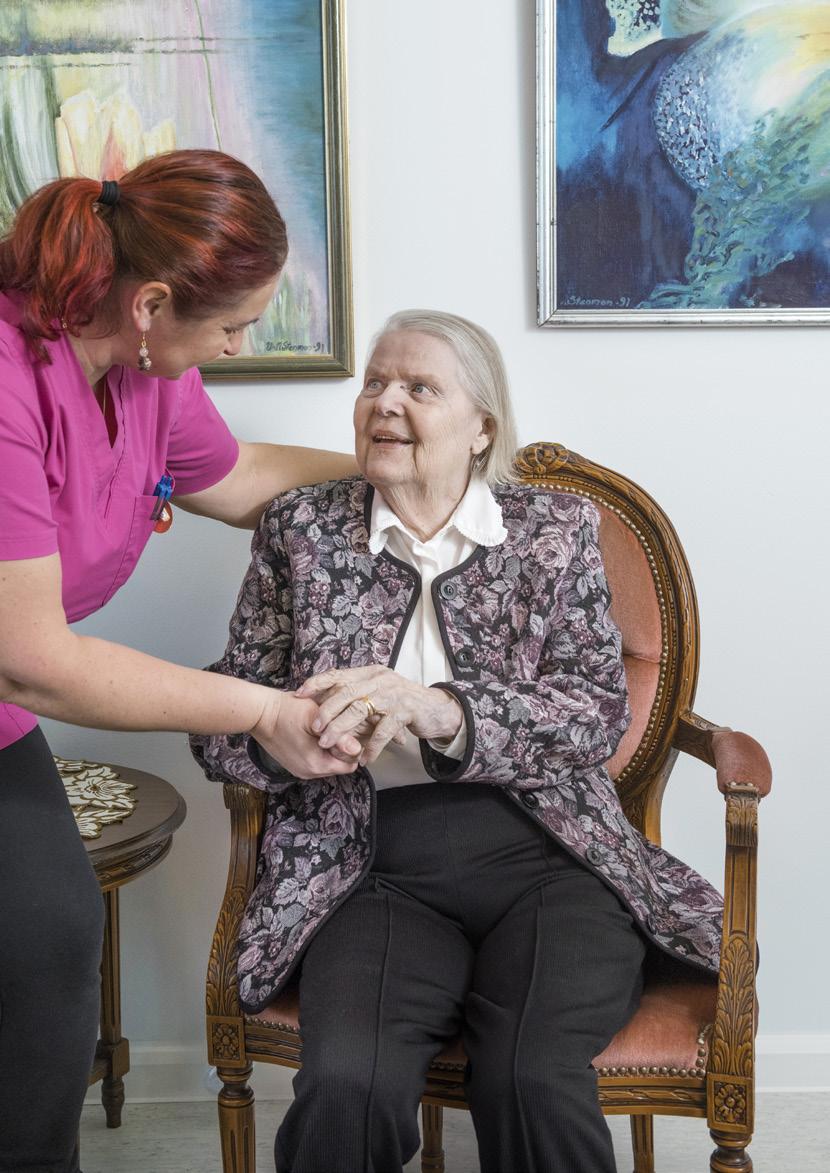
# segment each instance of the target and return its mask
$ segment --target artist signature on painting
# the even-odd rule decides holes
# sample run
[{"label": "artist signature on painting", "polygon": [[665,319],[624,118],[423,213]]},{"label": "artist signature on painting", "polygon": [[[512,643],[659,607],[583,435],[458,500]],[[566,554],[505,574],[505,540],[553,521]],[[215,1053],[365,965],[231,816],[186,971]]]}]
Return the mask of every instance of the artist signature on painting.
[{"label": "artist signature on painting", "polygon": [[273,339],[265,341],[265,350],[270,353],[277,352],[285,353],[286,352],[297,354],[312,353],[323,353],[323,344],[319,342],[307,344],[297,343],[284,339]]},{"label": "artist signature on painting", "polygon": [[574,295],[570,295],[565,299],[565,304],[570,307],[585,308],[629,308],[632,300],[628,297],[620,297],[616,299],[591,298],[587,298]]}]

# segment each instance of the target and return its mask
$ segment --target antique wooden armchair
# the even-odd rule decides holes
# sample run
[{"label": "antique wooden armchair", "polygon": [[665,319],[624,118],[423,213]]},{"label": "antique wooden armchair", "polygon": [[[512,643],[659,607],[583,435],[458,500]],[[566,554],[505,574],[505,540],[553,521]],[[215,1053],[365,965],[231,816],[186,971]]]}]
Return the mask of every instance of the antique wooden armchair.
[{"label": "antique wooden armchair", "polygon": [[[653,1116],[667,1114],[706,1118],[714,1143],[710,1173],[751,1173],[752,1163],[746,1151],[753,1129],[756,946],[755,942],[757,806],[772,782],[765,751],[750,737],[704,721],[692,711],[698,668],[698,615],[692,578],[675,530],[658,505],[636,484],[557,445],[538,443],[523,449],[517,465],[523,481],[589,497],[601,510],[601,544],[613,598],[613,613],[621,632],[634,720],[610,766],[629,820],[651,839],[659,843],[661,798],[678,753],[686,752],[713,767],[726,802],[725,913],[719,979],[680,971],[654,957],[638,1013],[595,1061],[603,1111],[631,1117],[635,1173],[654,1173]],[[247,1017],[239,1007],[235,974],[238,925],[253,886],[264,797],[246,786],[225,785],[225,801],[231,816],[231,857],[226,890],[213,941],[207,978],[207,1032],[209,1057],[224,1084],[218,1099],[224,1173],[254,1173],[254,1095],[248,1084],[254,1059],[298,1068],[302,1059],[295,992],[288,991],[260,1014]],[[423,1173],[443,1173],[442,1122],[444,1106],[466,1108],[463,1086],[464,1056],[459,1042],[447,1048],[432,1065],[423,1096]]]}]

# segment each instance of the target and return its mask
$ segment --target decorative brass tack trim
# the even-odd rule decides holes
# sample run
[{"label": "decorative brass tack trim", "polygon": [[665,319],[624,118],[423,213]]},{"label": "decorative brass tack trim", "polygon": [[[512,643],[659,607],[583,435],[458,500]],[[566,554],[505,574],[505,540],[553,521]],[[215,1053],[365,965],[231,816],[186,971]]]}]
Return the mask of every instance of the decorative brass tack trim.
[{"label": "decorative brass tack trim", "polygon": [[701,1078],[705,1075],[709,1049],[708,1041],[712,1028],[711,1023],[700,1029],[696,1042],[697,1050],[694,1066],[687,1068],[682,1068],[662,1066],[633,1066],[603,1067],[598,1069],[598,1075],[605,1077],[675,1076],[683,1078]]},{"label": "decorative brass tack trim", "polygon": [[269,1030],[288,1032],[299,1037],[300,1032],[298,1028],[288,1023],[262,1020],[253,1015],[245,1014],[245,1022],[253,1026],[262,1027]]}]

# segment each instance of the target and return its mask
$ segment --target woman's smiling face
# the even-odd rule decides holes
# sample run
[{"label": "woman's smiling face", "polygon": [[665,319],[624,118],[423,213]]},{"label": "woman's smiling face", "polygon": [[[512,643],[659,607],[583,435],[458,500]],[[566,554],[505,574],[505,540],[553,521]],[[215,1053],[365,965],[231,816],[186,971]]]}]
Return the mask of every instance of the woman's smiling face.
[{"label": "woman's smiling face", "polygon": [[370,358],[354,410],[355,448],[357,463],[365,478],[376,487],[398,493],[412,491],[454,505],[462,496],[468,483],[472,456],[484,450],[489,443],[488,422],[484,412],[476,406],[462,382],[458,358],[449,343],[430,334],[399,329],[382,335]]}]

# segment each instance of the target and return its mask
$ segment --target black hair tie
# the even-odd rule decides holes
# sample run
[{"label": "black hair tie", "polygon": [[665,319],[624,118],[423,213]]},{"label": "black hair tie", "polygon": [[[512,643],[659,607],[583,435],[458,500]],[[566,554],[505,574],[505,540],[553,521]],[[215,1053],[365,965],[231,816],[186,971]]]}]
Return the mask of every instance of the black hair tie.
[{"label": "black hair tie", "polygon": [[103,180],[101,188],[101,193],[97,201],[100,205],[113,206],[119,201],[120,192],[118,183],[113,180]]}]

